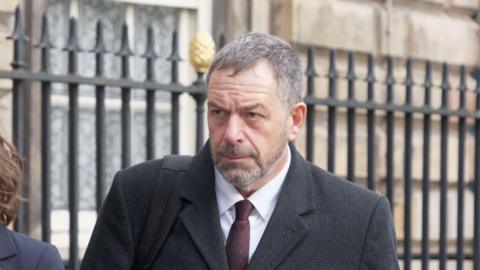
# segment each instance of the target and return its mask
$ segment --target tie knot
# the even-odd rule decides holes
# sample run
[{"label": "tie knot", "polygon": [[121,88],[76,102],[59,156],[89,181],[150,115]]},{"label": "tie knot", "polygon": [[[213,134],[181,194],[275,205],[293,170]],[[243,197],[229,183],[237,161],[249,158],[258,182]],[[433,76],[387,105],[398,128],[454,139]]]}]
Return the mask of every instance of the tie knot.
[{"label": "tie knot", "polygon": [[235,204],[236,214],[236,220],[248,220],[248,217],[253,207],[252,203],[248,200],[244,200],[240,201]]}]

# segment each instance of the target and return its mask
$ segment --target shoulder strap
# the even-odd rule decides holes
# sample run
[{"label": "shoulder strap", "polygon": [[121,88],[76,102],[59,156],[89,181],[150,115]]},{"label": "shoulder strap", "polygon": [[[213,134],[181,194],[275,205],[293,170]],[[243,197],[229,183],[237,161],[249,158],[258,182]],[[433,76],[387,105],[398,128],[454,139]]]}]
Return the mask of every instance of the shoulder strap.
[{"label": "shoulder strap", "polygon": [[180,197],[182,177],[187,173],[191,163],[191,156],[168,155],[164,157],[161,169],[158,178],[155,182],[151,200],[144,229],[135,259],[134,265],[133,269],[144,270],[150,269],[158,253],[162,247],[175,222],[182,205]]}]

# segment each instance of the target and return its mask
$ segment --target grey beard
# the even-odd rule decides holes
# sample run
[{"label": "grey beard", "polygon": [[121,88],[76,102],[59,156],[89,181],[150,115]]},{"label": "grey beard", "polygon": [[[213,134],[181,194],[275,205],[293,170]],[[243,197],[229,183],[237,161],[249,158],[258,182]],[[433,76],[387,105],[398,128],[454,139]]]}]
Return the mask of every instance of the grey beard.
[{"label": "grey beard", "polygon": [[[248,168],[242,168],[238,165],[232,164],[227,164],[216,161],[215,164],[224,178],[230,183],[240,190],[248,190],[254,182],[266,175],[272,169],[274,165],[279,159],[284,149],[283,145],[278,151],[274,152],[273,155],[262,162],[256,153],[250,153],[250,157],[254,159],[255,163],[255,166]],[[217,157],[222,154],[239,155],[245,155],[247,150],[243,149],[238,146],[222,145],[217,150]]]},{"label": "grey beard", "polygon": [[237,188],[243,190],[248,189],[255,181],[259,179],[266,174],[258,165],[250,169],[240,169],[243,170],[239,173],[231,173],[231,169],[238,169],[238,168],[231,166],[227,164],[223,165],[219,164],[218,168],[222,175],[226,180]]}]

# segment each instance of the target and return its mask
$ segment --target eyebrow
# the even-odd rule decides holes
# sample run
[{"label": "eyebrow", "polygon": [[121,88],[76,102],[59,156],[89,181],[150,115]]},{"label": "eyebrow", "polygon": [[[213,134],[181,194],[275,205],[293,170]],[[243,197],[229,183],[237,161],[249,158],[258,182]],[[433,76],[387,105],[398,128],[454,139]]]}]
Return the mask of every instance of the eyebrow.
[{"label": "eyebrow", "polygon": [[[245,106],[241,106],[240,109],[243,110],[251,110],[256,108],[260,108],[266,110],[266,108],[264,104],[256,102],[257,103],[250,104]],[[226,108],[212,101],[208,101],[207,104],[208,107],[214,107],[223,109]]]},{"label": "eyebrow", "polygon": [[253,104],[241,107],[241,109],[245,110],[249,110],[257,108],[260,108],[265,110],[266,108],[264,104],[260,103],[253,103]]},{"label": "eyebrow", "polygon": [[212,101],[207,101],[207,106],[210,107],[215,107],[222,108],[222,107],[218,105],[218,104]]}]

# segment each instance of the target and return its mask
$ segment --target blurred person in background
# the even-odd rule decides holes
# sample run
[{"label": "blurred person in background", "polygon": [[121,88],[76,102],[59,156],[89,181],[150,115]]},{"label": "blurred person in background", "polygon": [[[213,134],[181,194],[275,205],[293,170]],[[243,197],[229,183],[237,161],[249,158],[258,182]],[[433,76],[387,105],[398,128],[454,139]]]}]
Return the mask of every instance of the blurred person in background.
[{"label": "blurred person in background", "polygon": [[17,206],[19,200],[18,189],[20,184],[22,169],[22,163],[21,159],[16,152],[13,146],[0,136],[0,270],[55,270],[64,269],[64,265],[57,250],[53,245],[36,240],[24,235],[10,230],[6,227],[15,220],[18,210]]}]

